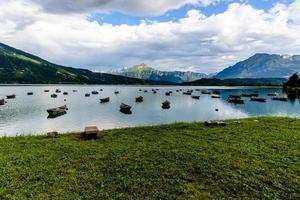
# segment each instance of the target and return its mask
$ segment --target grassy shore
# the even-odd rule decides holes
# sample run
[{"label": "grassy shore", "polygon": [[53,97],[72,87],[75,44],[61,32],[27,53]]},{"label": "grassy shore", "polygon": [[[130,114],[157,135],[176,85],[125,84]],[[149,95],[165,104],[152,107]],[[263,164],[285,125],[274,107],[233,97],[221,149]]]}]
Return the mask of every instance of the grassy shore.
[{"label": "grassy shore", "polygon": [[169,125],[103,131],[97,140],[85,141],[81,139],[79,134],[65,134],[55,139],[51,139],[40,136],[5,138],[0,138],[0,199],[24,199],[28,198],[45,199],[176,199],[225,198],[295,199],[300,197],[300,120],[285,118],[258,118],[254,119],[230,120],[226,127],[208,128],[201,123],[181,123]]}]

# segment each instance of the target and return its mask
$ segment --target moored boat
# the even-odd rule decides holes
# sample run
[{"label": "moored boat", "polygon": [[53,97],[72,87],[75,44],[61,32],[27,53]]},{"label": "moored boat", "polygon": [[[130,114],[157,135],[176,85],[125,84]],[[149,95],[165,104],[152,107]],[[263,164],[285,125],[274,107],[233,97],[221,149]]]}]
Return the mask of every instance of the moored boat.
[{"label": "moored boat", "polygon": [[219,91],[213,91],[213,94],[216,95],[220,95],[222,93]]},{"label": "moored boat", "polygon": [[210,91],[206,90],[202,90],[201,93],[204,94],[210,95],[212,93]]},{"label": "moored boat", "polygon": [[68,106],[64,105],[56,108],[47,109],[47,111],[50,117],[55,116],[61,115],[66,113],[67,107]]},{"label": "moored boat", "polygon": [[57,98],[57,94],[51,94],[51,98]]},{"label": "moored boat", "polygon": [[212,95],[211,98],[216,98],[214,99],[221,98],[220,95]]},{"label": "moored boat", "polygon": [[100,99],[100,103],[106,103],[110,101],[110,99],[111,98],[108,97]]},{"label": "moored boat", "polygon": [[73,92],[77,92],[77,90],[72,90]]},{"label": "moored boat", "polygon": [[240,98],[232,98],[232,97],[228,99],[228,103],[240,104],[244,104],[244,100]]},{"label": "moored boat", "polygon": [[16,97],[16,95],[14,94],[10,95],[5,96],[8,98],[6,99],[15,99]]},{"label": "moored boat", "polygon": [[170,92],[166,92],[165,94],[166,96],[170,96],[171,93]]},{"label": "moored boat", "polygon": [[170,108],[170,104],[172,104],[167,100],[163,102],[162,103],[162,108],[165,109],[169,109]]},{"label": "moored boat", "polygon": [[253,97],[249,100],[251,101],[260,102],[266,102],[266,99],[264,98],[259,98]]},{"label": "moored boat", "polygon": [[242,95],[229,95],[229,98],[240,99],[241,99]]},{"label": "moored boat", "polygon": [[193,95],[192,98],[195,99],[199,100],[200,98],[200,96]]},{"label": "moored boat", "polygon": [[122,103],[121,102],[120,108],[120,112],[124,113],[125,114],[131,114],[132,113],[131,110],[132,107],[126,104]]},{"label": "moored boat", "polygon": [[119,91],[118,91],[113,92],[117,95],[118,93],[119,95]]},{"label": "moored boat", "polygon": [[46,92],[46,93],[51,91],[47,89],[43,91]]},{"label": "moored boat", "polygon": [[0,105],[4,105],[5,104],[5,100],[4,99],[0,99]]},{"label": "moored boat", "polygon": [[192,95],[193,91],[189,90],[184,92],[183,91],[183,95]]},{"label": "moored boat", "polygon": [[68,92],[63,92],[63,95],[68,95]]},{"label": "moored boat", "polygon": [[268,93],[267,95],[272,97],[276,97],[278,95],[275,93]]},{"label": "moored boat", "polygon": [[34,92],[27,92],[27,96],[28,94],[29,96],[34,94],[32,93]]},{"label": "moored boat", "polygon": [[62,91],[60,89],[56,89],[55,91],[56,93],[60,93]]},{"label": "moored boat", "polygon": [[96,95],[100,93],[97,91],[94,91],[90,92],[94,95]]},{"label": "moored boat", "polygon": [[286,101],[284,102],[288,101],[288,98],[286,97],[273,97],[272,100],[277,101]]},{"label": "moored boat", "polygon": [[137,97],[136,98],[136,102],[138,103],[143,102],[143,97],[141,96]]},{"label": "moored boat", "polygon": [[85,97],[90,97],[90,95],[91,94],[87,93],[86,92]]}]

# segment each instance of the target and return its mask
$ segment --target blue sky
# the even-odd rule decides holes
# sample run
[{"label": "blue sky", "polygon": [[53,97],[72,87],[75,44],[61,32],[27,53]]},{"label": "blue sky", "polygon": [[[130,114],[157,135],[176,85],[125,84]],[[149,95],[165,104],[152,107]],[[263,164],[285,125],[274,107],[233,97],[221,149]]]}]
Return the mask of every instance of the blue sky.
[{"label": "blue sky", "polygon": [[0,42],[16,47],[55,63],[67,66],[85,68],[97,71],[106,71],[110,69],[121,68],[143,63],[158,69],[170,71],[174,70],[212,73],[217,72],[240,61],[248,58],[256,53],[282,54],[300,54],[300,0],[87,0],[6,0],[0,2]]},{"label": "blue sky", "polygon": [[278,3],[289,4],[293,2],[293,0],[247,0],[249,1],[241,0],[227,0],[229,1],[224,1],[210,5],[206,7],[193,5],[189,4],[190,5],[185,5],[178,9],[168,11],[162,15],[158,16],[141,16],[143,17],[138,16],[130,15],[119,12],[112,12],[104,14],[105,13],[94,13],[89,16],[89,20],[93,21],[94,20],[100,23],[106,23],[116,25],[126,24],[131,25],[136,25],[143,21],[156,21],[161,22],[176,21],[184,17],[189,10],[195,9],[201,11],[204,15],[209,16],[220,13],[224,12],[227,8],[229,4],[236,2],[242,2],[250,5],[258,9],[268,10]]}]

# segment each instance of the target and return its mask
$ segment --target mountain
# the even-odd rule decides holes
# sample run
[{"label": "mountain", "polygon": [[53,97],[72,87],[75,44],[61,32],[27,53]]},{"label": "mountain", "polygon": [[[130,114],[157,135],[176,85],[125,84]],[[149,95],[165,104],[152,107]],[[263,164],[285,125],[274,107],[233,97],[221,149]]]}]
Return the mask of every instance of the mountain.
[{"label": "mountain", "polygon": [[167,72],[169,71],[160,71],[150,67],[145,64],[139,64],[141,65],[136,65],[132,67],[109,71],[108,73],[119,75],[147,80],[158,81],[164,81],[176,83],[188,82],[196,80],[203,78],[207,78],[207,75],[203,73],[187,72],[173,71]]},{"label": "mountain", "polygon": [[292,74],[300,71],[300,55],[288,56],[264,54],[255,54],[255,55],[228,68],[227,68],[216,75],[214,78],[222,79],[237,78],[269,78],[273,77],[280,78],[287,78]]},{"label": "mountain", "polygon": [[153,84],[156,82],[147,81],[139,79],[102,73],[95,73],[91,71],[84,69],[79,69],[70,67],[66,67],[54,64],[42,59],[38,57],[25,52],[14,48],[4,44],[0,42],[0,83],[12,83],[35,84],[73,83],[82,84]]}]

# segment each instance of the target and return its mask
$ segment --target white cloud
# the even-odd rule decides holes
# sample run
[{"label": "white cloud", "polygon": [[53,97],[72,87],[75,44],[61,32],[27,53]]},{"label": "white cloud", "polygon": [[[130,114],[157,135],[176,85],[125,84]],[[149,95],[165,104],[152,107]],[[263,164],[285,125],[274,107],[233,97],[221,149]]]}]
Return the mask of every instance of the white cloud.
[{"label": "white cloud", "polygon": [[190,10],[185,17],[176,22],[155,22],[149,23],[143,22],[138,25],[122,25],[114,26],[110,24],[99,24],[95,22],[88,21],[86,15],[81,13],[58,14],[46,12],[39,6],[28,1],[11,0],[6,2],[0,2],[0,41],[38,55],[53,62],[65,65],[95,69],[101,71],[111,67],[120,67],[133,65],[139,63],[147,63],[152,66],[167,70],[177,69],[184,70],[193,69],[204,72],[212,72],[220,70],[237,61],[248,57],[257,52],[288,54],[295,54],[300,52],[300,25],[299,10],[300,0],[288,5],[278,4],[268,11],[258,10],[246,4],[232,3],[224,13],[210,16],[206,16],[197,10]]}]

